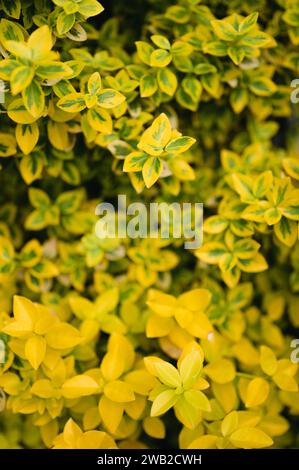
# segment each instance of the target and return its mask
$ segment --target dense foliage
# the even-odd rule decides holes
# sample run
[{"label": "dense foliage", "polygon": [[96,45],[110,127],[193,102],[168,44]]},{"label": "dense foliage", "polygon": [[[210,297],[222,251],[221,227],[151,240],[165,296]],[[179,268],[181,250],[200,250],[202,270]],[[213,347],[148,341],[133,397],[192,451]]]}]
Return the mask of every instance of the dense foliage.
[{"label": "dense foliage", "polygon": [[[143,447],[226,448],[298,447],[299,401],[297,364],[291,361],[291,342],[299,325],[299,193],[298,108],[291,83],[299,74],[299,0],[142,0],[99,2],[95,0],[0,0],[0,78],[2,82],[0,149],[0,338],[5,354],[0,369],[0,448],[139,448]],[[204,245],[194,250],[184,250],[184,239],[99,239],[95,232],[97,203],[104,201],[116,203],[117,194],[125,194],[129,202],[202,202],[204,206]]]}]

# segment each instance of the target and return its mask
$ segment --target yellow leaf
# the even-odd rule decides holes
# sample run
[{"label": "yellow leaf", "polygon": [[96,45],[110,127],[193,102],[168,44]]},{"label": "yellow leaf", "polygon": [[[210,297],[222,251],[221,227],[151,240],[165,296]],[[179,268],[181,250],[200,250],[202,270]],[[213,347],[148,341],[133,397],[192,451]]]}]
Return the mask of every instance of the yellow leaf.
[{"label": "yellow leaf", "polygon": [[238,413],[237,411],[233,411],[227,415],[224,419],[221,424],[221,432],[224,437],[228,436],[238,428],[239,419],[238,418]]},{"label": "yellow leaf", "polygon": [[214,435],[206,434],[194,440],[189,444],[188,449],[216,449],[216,443],[219,438],[218,436]]},{"label": "yellow leaf", "polygon": [[281,416],[276,415],[274,416],[264,416],[259,424],[259,428],[267,434],[272,437],[274,437],[282,435],[286,433],[290,427],[290,425],[287,419]]},{"label": "yellow leaf", "polygon": [[95,407],[88,408],[85,412],[83,418],[83,426],[84,430],[89,430],[94,429],[98,427],[101,421],[101,418],[99,413],[98,406],[93,406]]},{"label": "yellow leaf", "polygon": [[158,395],[155,399],[152,405],[151,410],[151,417],[156,417],[161,415],[167,412],[177,401],[179,397],[180,396],[175,393],[175,390],[166,390]]},{"label": "yellow leaf", "polygon": [[37,316],[36,307],[34,303],[22,296],[15,295],[13,301],[13,307],[14,317],[16,321],[23,324],[25,329],[32,330],[33,326]]},{"label": "yellow leaf", "polygon": [[208,338],[209,334],[213,332],[213,328],[211,323],[208,317],[205,313],[201,312],[195,312],[191,322],[186,325],[186,330],[192,335],[198,338],[204,339]]},{"label": "yellow leaf", "polygon": [[238,448],[247,449],[251,449],[255,448],[255,449],[267,447],[271,446],[273,443],[272,439],[266,434],[262,431],[256,428],[246,427],[242,427],[244,428],[239,429],[232,433],[232,434],[229,438],[233,445]]},{"label": "yellow leaf", "polygon": [[133,390],[130,384],[120,380],[115,380],[117,381],[112,381],[105,385],[104,389],[104,393],[111,401],[116,402],[122,403],[134,401],[135,397]]},{"label": "yellow leaf", "polygon": [[59,431],[59,428],[58,423],[56,419],[54,419],[42,426],[40,430],[42,439],[45,444],[48,448],[52,447],[53,443],[53,442]]},{"label": "yellow leaf", "polygon": [[245,406],[248,408],[258,406],[265,402],[269,394],[270,388],[268,382],[262,378],[258,377],[250,381],[250,382],[247,389]]},{"label": "yellow leaf", "polygon": [[35,122],[31,124],[18,124],[16,128],[16,137],[18,145],[24,154],[27,155],[33,150],[36,145],[38,141],[39,135],[39,130],[38,126]]},{"label": "yellow leaf", "polygon": [[206,412],[210,412],[211,410],[211,406],[208,399],[204,393],[198,390],[195,390],[191,389],[193,390],[188,390],[184,392],[184,396],[185,400],[195,408]]},{"label": "yellow leaf", "polygon": [[232,411],[237,405],[238,401],[237,393],[236,392],[236,388],[233,382],[229,382],[225,384],[219,384],[214,382],[212,386],[213,392],[217,400],[221,405],[225,412],[228,413]]},{"label": "yellow leaf", "polygon": [[195,289],[182,294],[178,298],[178,304],[183,307],[187,306],[188,309],[194,312],[199,311],[204,311],[208,306],[211,300],[212,296],[210,292],[206,289]]},{"label": "yellow leaf", "polygon": [[174,406],[175,414],[179,421],[183,423],[188,429],[195,429],[201,419],[201,410],[198,408],[194,408],[194,406],[188,402],[184,396],[180,395]]},{"label": "yellow leaf", "polygon": [[214,381],[218,383],[222,384],[230,382],[234,379],[236,374],[235,367],[232,361],[225,359],[218,359],[205,367],[204,370],[207,375]]},{"label": "yellow leaf", "polygon": [[148,296],[147,305],[158,315],[162,317],[169,317],[173,316],[175,304],[176,304],[176,300],[174,296],[161,292],[155,289],[150,289],[148,292]]},{"label": "yellow leaf", "polygon": [[93,107],[87,111],[87,118],[88,122],[93,129],[99,132],[107,133],[108,134],[112,133],[113,128],[113,124],[112,119],[109,113],[104,109],[103,109],[99,106],[95,106]]},{"label": "yellow leaf", "polygon": [[80,436],[76,443],[78,449],[116,449],[117,447],[113,439],[106,433],[102,431],[92,430],[86,432]]},{"label": "yellow leaf", "polygon": [[161,173],[162,173],[163,167],[162,160],[159,158],[153,156],[148,158],[144,164],[142,169],[142,173],[145,184],[147,188],[149,188],[154,185],[154,184],[158,179]]},{"label": "yellow leaf", "polygon": [[181,386],[182,382],[181,383],[181,378],[176,368],[172,365],[158,358],[154,357],[146,357],[144,360],[146,366],[150,373],[159,378],[161,382],[169,387],[175,388]]},{"label": "yellow leaf", "polygon": [[30,36],[28,40],[28,46],[32,49],[33,55],[33,60],[39,60],[45,57],[51,49],[53,44],[51,32],[48,26],[44,25],[33,32]]},{"label": "yellow leaf", "polygon": [[44,338],[40,336],[34,336],[30,338],[26,341],[25,348],[25,355],[28,360],[34,369],[37,370],[42,362],[43,362],[46,352],[46,342]]},{"label": "yellow leaf", "polygon": [[145,432],[151,437],[158,439],[164,439],[165,437],[166,431],[165,426],[162,420],[158,418],[152,417],[146,417],[143,421],[143,427]]},{"label": "yellow leaf", "polygon": [[159,338],[165,336],[167,336],[175,325],[175,321],[171,318],[167,317],[162,317],[158,315],[152,314],[148,319],[146,326],[146,336],[149,338]]},{"label": "yellow leaf", "polygon": [[298,390],[298,385],[295,379],[294,378],[283,371],[281,371],[276,373],[273,377],[273,380],[280,389],[285,391],[292,392],[297,392]]},{"label": "yellow leaf", "polygon": [[271,376],[276,373],[277,367],[277,361],[276,357],[274,353],[270,348],[265,346],[261,346],[260,351],[260,364],[262,369],[264,373]]},{"label": "yellow leaf", "polygon": [[153,122],[149,128],[145,130],[141,137],[138,147],[139,149],[144,151],[150,155],[157,156],[162,153],[164,148],[167,144],[171,138],[171,125],[169,120],[165,113],[161,113]]},{"label": "yellow leaf", "polygon": [[41,398],[47,399],[53,397],[55,397],[56,393],[55,389],[53,387],[52,382],[48,379],[41,379],[34,382],[34,383],[31,388],[31,393]]},{"label": "yellow leaf", "polygon": [[182,360],[179,365],[179,370],[182,381],[185,388],[188,388],[193,385],[202,369],[203,363],[201,354],[198,350],[194,349],[188,354]]},{"label": "yellow leaf", "polygon": [[100,389],[99,385],[94,379],[87,375],[78,375],[69,379],[63,384],[62,389],[63,396],[67,398],[77,398],[85,396],[93,395],[94,394],[99,393]]},{"label": "yellow leaf", "polygon": [[108,109],[114,108],[122,104],[125,100],[125,96],[116,90],[108,88],[107,88],[98,92],[97,97],[97,102],[100,107]]},{"label": "yellow leaf", "polygon": [[122,404],[113,402],[103,395],[100,399],[99,404],[99,412],[105,426],[108,430],[110,432],[113,434],[115,433],[122,419],[124,411],[124,408]]},{"label": "yellow leaf", "polygon": [[69,447],[72,448],[76,448],[77,439],[83,434],[79,426],[70,418],[67,422],[64,428],[63,435],[64,439]]},{"label": "yellow leaf", "polygon": [[82,339],[78,330],[71,325],[65,323],[61,323],[54,326],[46,335],[46,340],[48,345],[54,349],[67,349],[72,348],[80,343]]},{"label": "yellow leaf", "polygon": [[119,378],[123,373],[130,369],[133,363],[135,355],[134,350],[129,340],[125,337],[117,333],[113,333],[110,337],[108,345],[108,352],[104,357],[101,364],[101,370],[104,377],[107,381],[115,380]]}]

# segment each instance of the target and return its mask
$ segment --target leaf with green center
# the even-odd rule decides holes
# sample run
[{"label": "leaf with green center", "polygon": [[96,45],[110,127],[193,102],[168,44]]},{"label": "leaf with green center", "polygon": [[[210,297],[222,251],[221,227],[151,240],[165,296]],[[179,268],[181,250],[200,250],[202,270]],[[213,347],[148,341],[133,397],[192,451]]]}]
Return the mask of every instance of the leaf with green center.
[{"label": "leaf with green center", "polygon": [[22,91],[23,102],[27,110],[33,117],[37,118],[41,116],[44,110],[45,104],[45,96],[39,83],[35,81],[32,81],[29,86],[25,87],[27,88]]},{"label": "leaf with green center", "polygon": [[109,109],[117,107],[125,101],[126,97],[116,90],[115,90],[107,88],[102,90],[97,93],[97,101],[99,106],[105,108]]},{"label": "leaf with green center", "polygon": [[162,172],[163,166],[162,161],[160,158],[156,157],[149,157],[143,165],[142,172],[143,177],[146,187],[149,188],[157,181],[159,177]]}]

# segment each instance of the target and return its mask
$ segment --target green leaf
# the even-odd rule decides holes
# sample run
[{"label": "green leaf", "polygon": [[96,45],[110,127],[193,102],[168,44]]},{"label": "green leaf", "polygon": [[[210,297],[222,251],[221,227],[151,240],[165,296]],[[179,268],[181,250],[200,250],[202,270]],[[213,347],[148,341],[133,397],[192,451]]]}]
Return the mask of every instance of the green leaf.
[{"label": "green leaf", "polygon": [[243,88],[238,87],[233,90],[232,91],[230,95],[230,103],[232,107],[234,112],[237,114],[241,113],[248,104],[249,100],[249,96],[247,90]]},{"label": "green leaf", "polygon": [[110,109],[120,105],[121,104],[125,101],[125,96],[116,90],[115,90],[108,88],[107,89],[101,90],[97,95],[97,97],[98,105],[104,108]]},{"label": "green leaf", "polygon": [[47,225],[47,220],[44,212],[40,210],[35,210],[26,218],[25,223],[25,228],[28,230],[41,230],[45,228],[48,224]]},{"label": "green leaf", "polygon": [[242,46],[246,46],[258,48],[261,47],[266,47],[272,43],[276,44],[275,43],[271,37],[266,33],[259,31],[252,31],[244,37],[241,42]]},{"label": "green leaf", "polygon": [[113,128],[113,124],[112,119],[110,115],[106,110],[99,107],[100,106],[95,106],[87,111],[87,118],[89,123],[92,128],[99,132],[108,133],[112,133]]},{"label": "green leaf", "polygon": [[184,90],[190,97],[194,103],[198,104],[199,101],[201,97],[202,91],[202,86],[200,81],[194,77],[185,77],[182,81],[182,86]]},{"label": "green leaf", "polygon": [[171,20],[176,23],[181,24],[187,23],[190,17],[190,10],[187,8],[182,6],[176,5],[173,6],[171,6],[166,10],[165,17],[170,20]]},{"label": "green leaf", "polygon": [[21,10],[21,0],[2,0],[2,7],[5,13],[9,16],[15,19],[19,19],[20,18]]},{"label": "green leaf", "polygon": [[255,256],[260,247],[260,244],[254,240],[249,238],[245,238],[239,240],[235,243],[233,251],[236,256],[240,259],[249,259]]},{"label": "green leaf", "polygon": [[4,80],[9,81],[14,70],[20,66],[19,62],[15,61],[17,60],[9,59],[5,59],[0,61],[0,78]]},{"label": "green leaf", "polygon": [[11,82],[11,91],[13,95],[15,95],[19,93],[27,87],[29,86],[34,76],[34,69],[28,66],[20,66],[16,68],[15,68],[12,73],[10,78]]},{"label": "green leaf", "polygon": [[219,38],[220,39],[226,41],[234,41],[238,36],[238,32],[233,26],[233,25],[228,22],[224,20],[212,20],[211,22],[211,26],[212,26],[215,33]]},{"label": "green leaf", "polygon": [[191,54],[193,50],[193,48],[189,43],[182,41],[176,40],[171,47],[171,54],[175,57],[180,57],[184,60],[186,57],[187,56]]},{"label": "green leaf", "polygon": [[39,189],[35,188],[30,188],[28,193],[30,202],[32,206],[38,209],[44,209],[48,208],[51,204],[51,201],[47,194],[43,191]]},{"label": "green leaf", "polygon": [[188,150],[196,141],[194,138],[186,136],[182,136],[174,139],[169,142],[165,148],[165,152],[166,151],[170,153],[174,153],[179,154],[184,152]]},{"label": "green leaf", "polygon": [[273,181],[273,175],[271,171],[265,171],[259,175],[255,182],[254,181],[253,193],[255,197],[260,199],[264,197],[269,190],[271,189]]},{"label": "green leaf", "polygon": [[203,75],[211,73],[217,73],[217,68],[213,65],[209,63],[205,62],[197,64],[194,68],[194,73],[197,75]]},{"label": "green leaf", "polygon": [[274,84],[272,80],[266,77],[259,77],[255,79],[250,83],[249,87],[252,92],[258,96],[263,96],[261,97],[273,95],[277,89],[276,85]]},{"label": "green leaf", "polygon": [[68,65],[61,62],[54,61],[52,61],[47,62],[42,62],[44,63],[38,65],[36,69],[36,74],[41,78],[50,80],[51,79],[59,79],[70,76],[73,72],[71,68]]},{"label": "green leaf", "polygon": [[79,4],[79,12],[86,18],[87,18],[98,15],[99,14],[104,10],[104,7],[96,0],[81,0]]},{"label": "green leaf", "polygon": [[209,217],[204,221],[204,225],[203,228],[206,233],[215,234],[223,232],[228,226],[229,222],[223,217],[222,218],[219,214],[214,216]]},{"label": "green leaf", "polygon": [[143,164],[142,173],[143,177],[146,187],[149,188],[157,181],[162,171],[163,167],[162,161],[160,158],[156,157],[152,157],[148,158],[144,165]]},{"label": "green leaf", "polygon": [[14,260],[15,256],[15,251],[13,246],[11,242],[8,238],[1,236],[0,237],[0,273],[6,274],[10,274],[14,270],[15,266]]},{"label": "green leaf", "polygon": [[245,56],[245,52],[243,48],[242,50],[242,47],[234,46],[232,46],[228,48],[228,52],[227,50],[229,56],[236,65],[239,65],[243,60]]},{"label": "green leaf", "polygon": [[41,87],[36,81],[32,81],[30,85],[26,89],[22,91],[22,95],[25,107],[28,111],[33,117],[37,118],[41,116],[44,110],[45,104],[45,97]]},{"label": "green leaf", "polygon": [[0,29],[0,39],[1,43],[5,46],[7,41],[15,41],[20,42],[24,41],[24,35],[23,31],[20,26],[16,23],[3,18],[2,20],[1,18]]},{"label": "green leaf", "polygon": [[167,51],[163,49],[155,49],[157,50],[153,51],[150,57],[150,63],[151,67],[165,67],[170,63],[172,59],[172,55]]},{"label": "green leaf", "polygon": [[8,104],[7,113],[8,116],[11,120],[20,124],[30,124],[37,120],[36,119],[36,118],[31,115],[27,110],[25,107],[22,99],[17,99]]},{"label": "green leaf", "polygon": [[41,177],[44,165],[44,161],[41,155],[34,152],[29,155],[24,156],[21,160],[19,169],[22,176],[27,185],[31,184],[34,181]]},{"label": "green leaf", "polygon": [[83,93],[70,93],[59,100],[57,104],[58,107],[67,112],[79,112],[86,108],[86,106],[84,97]]},{"label": "green leaf", "polygon": [[227,250],[227,249],[223,243],[219,242],[206,242],[202,247],[197,250],[196,249],[195,255],[201,260],[206,263],[211,264],[218,264],[222,257],[226,254]]},{"label": "green leaf", "polygon": [[161,91],[166,94],[170,96],[173,96],[177,88],[178,83],[176,75],[168,68],[162,68],[158,70],[157,77],[158,85]]},{"label": "green leaf", "polygon": [[152,34],[151,39],[156,46],[162,49],[164,49],[169,50],[171,46],[169,41],[165,36],[159,35],[153,35]]},{"label": "green leaf", "polygon": [[129,154],[125,159],[123,169],[124,172],[136,172],[141,171],[145,162],[148,158],[148,155],[142,152],[137,151]]},{"label": "green leaf", "polygon": [[56,201],[56,204],[59,208],[62,214],[71,214],[75,212],[79,208],[83,201],[85,197],[85,193],[83,190],[79,189],[78,190],[70,191],[65,192],[59,195]]},{"label": "green leaf", "polygon": [[88,91],[90,95],[94,95],[98,93],[101,89],[102,85],[102,80],[100,74],[97,72],[95,72],[89,77],[87,87],[88,87]]},{"label": "green leaf", "polygon": [[224,41],[210,41],[204,44],[203,48],[203,52],[214,56],[223,57],[227,55],[228,46],[227,45]]},{"label": "green leaf", "polygon": [[151,54],[153,53],[154,49],[151,45],[143,41],[136,41],[135,44],[137,49],[137,53],[140,60],[147,65],[150,65],[151,63]]},{"label": "green leaf", "polygon": [[58,16],[56,25],[58,34],[62,35],[70,31],[73,26],[75,22],[76,17],[75,14],[68,14],[64,12],[66,11],[62,11]]},{"label": "green leaf", "polygon": [[232,175],[233,185],[234,183],[234,188],[236,191],[240,196],[242,201],[248,203],[254,202],[255,200],[255,196],[254,196],[252,191],[253,187],[252,180],[249,176],[241,174],[242,173],[235,173]]},{"label": "green leaf", "polygon": [[287,218],[283,217],[282,217],[278,223],[274,225],[274,232],[277,238],[285,245],[289,247],[293,246],[296,242],[298,238],[298,225],[296,221],[292,220],[288,220]]},{"label": "green leaf", "polygon": [[147,75],[143,75],[140,81],[140,95],[142,98],[151,96],[157,91],[158,87],[156,79],[153,75],[149,74]]},{"label": "green leaf", "polygon": [[284,158],[282,162],[284,169],[288,175],[295,179],[295,180],[299,180],[299,159],[293,158]]},{"label": "green leaf", "polygon": [[241,22],[238,29],[240,33],[245,34],[243,33],[247,33],[255,27],[257,23],[258,17],[258,12],[255,12],[249,15],[243,20]]},{"label": "green leaf", "polygon": [[0,157],[9,157],[15,154],[16,152],[16,144],[15,139],[13,135],[9,134],[0,133]]},{"label": "green leaf", "polygon": [[295,27],[299,27],[299,9],[297,8],[290,8],[284,13],[282,17],[285,22],[291,26]]},{"label": "green leaf", "polygon": [[220,96],[220,89],[221,91],[220,84],[220,78],[218,74],[206,74],[201,77],[201,82],[203,86],[203,87],[211,96],[215,98],[219,98]]}]

